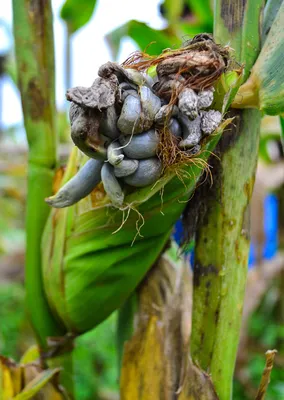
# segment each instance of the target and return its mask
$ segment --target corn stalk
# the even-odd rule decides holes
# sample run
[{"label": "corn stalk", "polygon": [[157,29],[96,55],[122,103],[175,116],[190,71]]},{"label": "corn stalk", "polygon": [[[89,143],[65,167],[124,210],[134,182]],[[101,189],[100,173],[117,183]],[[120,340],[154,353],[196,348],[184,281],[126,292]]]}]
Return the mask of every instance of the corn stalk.
[{"label": "corn stalk", "polygon": [[26,223],[27,240],[26,249],[26,281],[27,303],[31,321],[42,349],[46,351],[46,337],[59,335],[62,331],[51,314],[44,294],[41,273],[41,238],[43,230],[49,211],[48,206],[44,203],[44,199],[52,189],[52,181],[57,160],[56,151],[55,106],[54,81],[54,59],[52,14],[50,1],[34,1],[14,0],[13,4],[14,16],[14,29],[18,75],[26,131],[29,148],[28,171],[28,189]]},{"label": "corn stalk", "polygon": [[[191,352],[194,361],[211,374],[214,385],[220,400],[230,400],[232,395],[232,381],[239,337],[247,269],[249,246],[249,202],[252,192],[258,152],[258,143],[260,119],[260,114],[256,109],[231,113],[234,120],[228,131],[224,133],[217,150],[220,160],[212,161],[214,165],[213,177],[214,181],[213,187],[201,195],[206,199],[204,216],[199,222],[196,236],[193,309],[193,328],[191,340]],[[244,78],[247,78],[258,54],[260,46],[259,26],[261,19],[262,1],[253,1],[237,2],[229,0],[215,1],[215,15],[214,36],[223,43],[229,43],[235,51],[236,62],[244,63]],[[206,191],[204,186],[201,191]]]},{"label": "corn stalk", "polygon": [[[57,143],[55,103],[54,43],[53,38],[53,24],[51,1],[19,0],[13,0],[14,28],[19,89],[20,88],[26,133],[29,146],[28,171],[28,187],[26,221],[26,282],[27,310],[43,356],[48,349],[47,338],[65,334],[65,329],[53,316],[47,302],[43,286],[41,267],[41,243],[43,230],[50,210],[44,200],[52,190],[53,177],[57,161],[56,147]],[[64,365],[67,371],[66,377],[72,375],[72,365],[71,360],[69,356],[53,362],[53,365]],[[67,378],[66,385],[72,393],[72,382]]]}]

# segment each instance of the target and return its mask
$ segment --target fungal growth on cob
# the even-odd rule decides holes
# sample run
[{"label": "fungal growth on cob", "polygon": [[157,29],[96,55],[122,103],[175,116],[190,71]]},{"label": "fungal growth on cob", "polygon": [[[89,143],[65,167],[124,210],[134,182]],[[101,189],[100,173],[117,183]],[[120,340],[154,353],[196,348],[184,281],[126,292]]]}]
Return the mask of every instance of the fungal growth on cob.
[{"label": "fungal growth on cob", "polygon": [[[67,91],[67,99],[71,101],[70,113],[71,135],[76,147],[71,152],[61,188],[55,195],[46,199],[48,203],[57,208],[51,211],[45,229],[42,241],[42,272],[45,294],[51,310],[68,332],[77,335],[95,327],[123,304],[140,283],[166,247],[174,224],[180,216],[200,179],[210,155],[231,119],[222,119],[242,73],[229,62],[229,49],[217,45],[209,35],[202,35],[194,38],[178,50],[166,50],[156,57],[151,57],[143,53],[135,53],[121,65],[109,62],[99,68],[98,77],[90,88],[77,87]],[[77,147],[86,155],[82,158],[78,154]]]},{"label": "fungal growth on cob", "polygon": [[123,206],[126,194],[133,192],[137,188],[152,186],[171,168],[180,168],[192,162],[201,152],[207,137],[213,134],[222,121],[222,113],[214,108],[214,93],[216,84],[221,75],[227,70],[229,62],[229,50],[216,44],[210,35],[202,34],[195,37],[178,50],[165,50],[160,56],[152,57],[140,52],[135,53],[121,65],[113,62],[108,62],[99,68],[98,76],[90,88],[76,87],[67,91],[67,98],[71,103],[70,111],[71,137],[77,147],[90,158],[74,177],[59,190],[56,195],[46,199],[47,203],[56,208],[62,208],[74,204],[89,194],[101,182],[112,205],[119,208]]}]

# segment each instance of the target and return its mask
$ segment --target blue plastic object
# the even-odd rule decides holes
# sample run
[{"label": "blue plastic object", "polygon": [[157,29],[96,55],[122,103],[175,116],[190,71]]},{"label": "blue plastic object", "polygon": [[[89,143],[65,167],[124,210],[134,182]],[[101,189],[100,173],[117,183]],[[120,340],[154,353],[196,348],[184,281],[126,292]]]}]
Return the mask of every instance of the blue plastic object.
[{"label": "blue plastic object", "polygon": [[174,235],[172,235],[177,244],[180,246],[181,244],[183,233],[183,229],[181,219],[179,219],[176,223],[174,227],[173,234]]},{"label": "blue plastic object", "polygon": [[[264,202],[264,219],[263,224],[265,237],[265,241],[263,251],[263,259],[269,260],[274,257],[277,251],[278,247],[278,201],[277,196],[271,193],[266,196]],[[183,234],[183,230],[181,220],[179,219],[176,224],[174,229],[173,236],[174,240],[180,245],[182,238]],[[249,268],[253,267],[256,259],[255,254],[255,247],[253,241],[250,246],[249,263]],[[191,265],[193,265],[194,257],[194,251],[188,251],[189,254]]]},{"label": "blue plastic object", "polygon": [[[278,200],[276,195],[271,193],[266,196],[264,202],[264,217],[263,226],[265,237],[265,241],[263,249],[263,259],[268,260],[274,257],[277,251],[278,247]],[[255,263],[255,252],[254,245],[255,244],[251,243],[250,255],[249,260],[249,267],[253,266]]]}]

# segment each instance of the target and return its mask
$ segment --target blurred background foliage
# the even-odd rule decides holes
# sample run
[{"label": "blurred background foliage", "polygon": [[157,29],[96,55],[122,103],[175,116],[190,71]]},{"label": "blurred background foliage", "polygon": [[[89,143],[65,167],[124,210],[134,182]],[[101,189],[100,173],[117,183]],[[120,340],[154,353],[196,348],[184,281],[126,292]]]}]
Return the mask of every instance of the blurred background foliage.
[{"label": "blurred background foliage", "polygon": [[[262,213],[252,217],[252,239],[255,245],[260,247],[263,255],[263,248],[267,245],[262,218],[265,198],[268,193],[274,193],[277,200],[278,214],[274,214],[274,236],[268,240],[273,240],[276,251],[271,252],[264,263],[258,258],[254,258],[255,265],[250,271],[247,293],[247,299],[255,298],[254,304],[249,304],[243,328],[235,380],[235,400],[250,399],[254,397],[264,365],[264,354],[266,350],[276,348],[278,352],[266,400],[284,399],[284,303],[282,294],[284,289],[283,255],[284,235],[283,153],[281,149],[279,138],[280,125],[277,118],[268,118],[263,123],[259,157],[259,166],[252,208],[262,209]],[[24,229],[24,215],[26,191],[26,145],[20,138],[24,127],[14,126],[5,129],[1,122],[1,106],[5,100],[2,95],[2,84],[4,77],[8,75],[15,83],[15,67],[12,47],[5,50],[0,56],[0,254],[0,353],[18,360],[23,353],[33,342],[32,332],[27,322],[24,303],[24,286],[23,279],[25,234]],[[107,35],[106,40],[114,60],[117,59],[124,38],[129,37],[135,42],[138,48],[150,54],[157,54],[169,47],[176,48],[183,42],[200,32],[213,32],[213,15],[212,2],[208,0],[166,0],[159,4],[159,11],[165,22],[165,28],[157,30],[143,22],[132,19],[128,21]],[[77,398],[81,400],[118,398],[118,362],[115,350],[115,340],[116,314],[111,317],[94,330],[77,339],[75,353],[75,377]],[[62,50],[65,57],[65,89],[69,86],[71,81],[72,37],[85,25],[92,22],[92,16],[96,12],[97,0],[66,0],[61,9],[60,15],[65,24],[65,45]],[[58,110],[57,119],[60,135],[60,160],[63,165],[70,149],[68,117],[66,110]],[[95,39],[90,37],[90,43],[86,43],[86,51],[95,50]],[[265,275],[260,271],[269,271],[269,279],[264,279]],[[0,26],[7,30],[4,21],[0,21]]]}]

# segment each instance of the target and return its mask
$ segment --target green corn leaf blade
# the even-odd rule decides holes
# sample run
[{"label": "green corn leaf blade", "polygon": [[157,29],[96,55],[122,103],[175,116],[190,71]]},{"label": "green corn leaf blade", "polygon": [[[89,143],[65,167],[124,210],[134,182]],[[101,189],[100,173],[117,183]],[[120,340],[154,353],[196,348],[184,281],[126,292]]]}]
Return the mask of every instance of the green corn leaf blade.
[{"label": "green corn leaf blade", "polygon": [[157,30],[150,27],[145,23],[134,20],[132,20],[111,32],[105,37],[111,49],[113,58],[116,59],[120,48],[121,40],[125,37],[129,37],[135,41],[140,49],[147,52],[148,54],[153,55],[159,54],[166,48],[168,48],[175,44],[179,43],[179,41],[175,34],[170,32],[166,30]]},{"label": "green corn leaf blade", "polygon": [[[113,59],[116,59],[118,55],[122,39],[125,37],[129,37],[135,41],[140,49],[151,55],[155,55],[160,54],[165,48],[177,47],[183,38],[187,39],[203,31],[212,32],[213,26],[212,11],[211,12],[206,11],[206,19],[205,16],[200,20],[192,21],[189,25],[189,23],[178,20],[182,11],[182,1],[175,2],[169,1],[165,3],[165,5],[170,25],[168,28],[161,30],[157,30],[150,27],[145,23],[135,20],[131,20],[108,34],[106,38],[112,52]],[[199,9],[198,5],[196,8]]]},{"label": "green corn leaf blade", "polygon": [[187,40],[202,32],[209,31],[206,27],[205,25],[201,25],[198,23],[193,23],[189,24],[184,22],[180,22],[178,26],[179,30],[179,35],[182,39]]},{"label": "green corn leaf blade", "polygon": [[[173,173],[165,175],[154,187],[143,188],[126,197],[125,203],[131,206],[123,212],[112,207],[105,197],[100,203],[95,203],[91,196],[89,196],[70,208],[53,210],[47,224],[43,239],[43,271],[45,288],[51,309],[62,320],[69,330],[79,333],[91,329],[102,321],[116,309],[120,307],[134,290],[158,257],[169,239],[174,224],[185,207],[186,201],[193,192],[197,181],[203,169],[199,164],[193,164],[185,169],[186,176],[182,180]],[[229,121],[225,120],[221,125],[217,133],[210,138],[199,158],[206,161],[219,139],[222,131]]]},{"label": "green corn leaf blade", "polygon": [[262,134],[260,138],[259,149],[259,158],[263,163],[267,164],[271,164],[272,162],[271,158],[268,151],[268,146],[270,141],[274,139],[275,141],[276,137],[273,137],[274,135],[269,134],[264,136]]},{"label": "green corn leaf blade", "polygon": [[[30,381],[20,393],[14,397],[13,396],[13,400],[26,400],[33,399],[35,395],[45,388],[45,387],[54,377],[56,375],[61,371],[57,368],[52,370],[48,369],[41,372],[31,381]],[[53,397],[51,396],[46,398],[61,400],[62,396],[58,397],[58,396],[54,391],[53,393]]]},{"label": "green corn leaf blade", "polygon": [[284,113],[284,32],[283,28],[284,14],[284,2],[282,2],[259,56],[253,68],[249,79],[240,89],[234,105],[237,108],[254,107],[269,115],[278,115]]},{"label": "green corn leaf blade", "polygon": [[176,1],[169,0],[165,0],[163,4],[165,8],[165,16],[169,22],[170,25],[173,25],[178,22],[181,16],[183,10],[184,4],[184,0],[174,0]]},{"label": "green corn leaf blade", "polygon": [[251,79],[256,81],[256,85],[259,91],[259,109],[269,115],[276,115],[284,112],[284,32],[283,28],[284,14],[284,3],[283,1],[277,14],[266,40],[264,46],[254,67],[252,72]]},{"label": "green corn leaf blade", "polygon": [[150,27],[145,23],[135,20],[131,20],[108,34],[106,38],[111,50],[113,59],[117,59],[120,48],[121,42],[124,37],[129,37],[135,41],[141,51],[145,51],[151,55],[156,55],[161,53],[165,48],[176,48],[184,38],[185,40],[203,31],[213,31],[209,29],[208,30],[206,25],[202,25],[196,22],[189,24],[184,22],[180,22],[176,25],[162,30],[157,30]]},{"label": "green corn leaf blade", "polygon": [[96,0],[83,0],[79,1],[75,0],[66,0],[62,7],[60,14],[62,19],[67,23],[68,29],[71,34],[75,32],[88,23],[92,16],[97,2]]},{"label": "green corn leaf blade", "polygon": [[283,1],[284,0],[268,0],[266,3],[264,10],[263,20],[262,31],[262,46],[265,41],[272,25],[281,5]]},{"label": "green corn leaf blade", "polygon": [[[259,22],[263,7],[263,0],[250,0],[240,3],[233,0],[219,0],[214,2],[214,36],[216,41],[223,44],[228,44],[234,51],[233,61],[243,69],[242,74],[238,82],[233,91],[231,91],[229,104],[234,107],[240,108],[244,98],[243,94],[237,93],[240,86],[248,77],[257,57],[260,47]],[[234,101],[231,105],[231,100],[235,97]]]},{"label": "green corn leaf blade", "polygon": [[209,0],[202,0],[198,1],[192,0],[187,0],[186,2],[188,6],[190,11],[196,16],[199,23],[200,24],[204,25],[208,28],[204,30],[202,30],[209,33],[213,31],[213,15],[212,2]]},{"label": "green corn leaf blade", "polygon": [[27,349],[27,350],[23,355],[20,360],[20,364],[25,364],[33,362],[35,362],[40,358],[40,354],[39,349],[37,345],[32,345],[32,346]]}]

